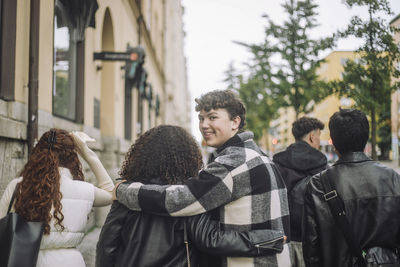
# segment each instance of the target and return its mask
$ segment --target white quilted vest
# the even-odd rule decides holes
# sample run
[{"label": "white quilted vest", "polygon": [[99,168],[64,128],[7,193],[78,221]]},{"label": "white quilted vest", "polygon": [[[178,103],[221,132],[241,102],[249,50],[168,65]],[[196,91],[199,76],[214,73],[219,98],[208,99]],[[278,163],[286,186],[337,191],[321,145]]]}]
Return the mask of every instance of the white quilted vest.
[{"label": "white quilted vest", "polygon": [[[85,266],[82,256],[75,248],[82,241],[89,214],[92,208],[95,194],[93,185],[86,182],[73,180],[72,176],[69,170],[65,168],[60,168],[60,190],[62,194],[62,212],[64,216],[63,224],[65,228],[62,232],[54,224],[54,220],[50,223],[51,231],[49,235],[44,235],[41,244],[41,248],[38,259],[37,267],[51,266],[58,267],[69,266],[78,267]],[[54,213],[52,209],[51,214]]]}]

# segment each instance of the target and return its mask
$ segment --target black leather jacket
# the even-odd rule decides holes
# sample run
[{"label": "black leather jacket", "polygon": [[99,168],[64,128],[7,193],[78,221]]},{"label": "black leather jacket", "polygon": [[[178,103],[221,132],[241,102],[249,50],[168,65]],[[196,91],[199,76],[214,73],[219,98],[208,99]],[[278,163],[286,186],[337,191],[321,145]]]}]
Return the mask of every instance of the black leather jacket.
[{"label": "black leather jacket", "polygon": [[[344,155],[327,171],[334,187],[344,203],[346,216],[352,226],[352,230],[362,249],[378,246],[389,248],[398,248],[400,244],[400,175],[393,170],[373,161],[361,152],[353,152]],[[305,207],[303,218],[303,250],[306,267],[342,267],[353,266],[353,258],[340,230],[335,224],[327,203],[323,198],[324,194],[320,180],[320,174],[316,174],[311,180],[307,187],[304,202]]]},{"label": "black leather jacket", "polygon": [[302,234],[301,230],[302,216],[302,206],[305,183],[294,190],[293,189],[297,183],[301,180],[316,174],[327,168],[327,158],[323,153],[309,145],[306,141],[297,141],[289,146],[287,149],[274,155],[273,160],[281,174],[287,188],[288,194],[290,217],[290,240],[301,242]]},{"label": "black leather jacket", "polygon": [[96,253],[96,267],[109,267],[113,266],[130,267],[138,266],[143,267],[156,267],[169,266],[174,267],[187,266],[187,256],[184,243],[184,234],[183,225],[185,221],[188,236],[191,266],[203,266],[202,262],[208,263],[201,251],[216,255],[251,257],[281,252],[283,248],[283,232],[268,230],[257,230],[246,232],[223,231],[219,229],[217,222],[211,220],[209,215],[205,214],[184,218],[159,216],[130,210],[118,202],[114,201],[100,235]]}]

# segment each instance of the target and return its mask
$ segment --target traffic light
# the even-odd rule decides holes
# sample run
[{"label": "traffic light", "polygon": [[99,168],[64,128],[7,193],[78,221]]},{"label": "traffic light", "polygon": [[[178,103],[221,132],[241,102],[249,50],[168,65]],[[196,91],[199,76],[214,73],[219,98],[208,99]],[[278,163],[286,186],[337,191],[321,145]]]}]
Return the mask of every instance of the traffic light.
[{"label": "traffic light", "polygon": [[138,86],[141,80],[143,65],[145,57],[145,52],[142,46],[138,46],[134,48],[130,47],[127,48],[127,52],[130,53],[130,59],[126,61],[125,70],[125,76],[127,80],[130,80],[134,83],[132,84]]}]

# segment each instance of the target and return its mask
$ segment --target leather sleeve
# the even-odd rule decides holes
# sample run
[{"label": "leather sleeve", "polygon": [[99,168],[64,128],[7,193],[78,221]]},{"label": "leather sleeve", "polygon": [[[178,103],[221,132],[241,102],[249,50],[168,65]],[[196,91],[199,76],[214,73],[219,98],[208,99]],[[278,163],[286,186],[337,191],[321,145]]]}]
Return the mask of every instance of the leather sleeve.
[{"label": "leather sleeve", "polygon": [[254,230],[246,232],[232,231],[227,231],[221,230],[217,221],[212,220],[208,213],[196,216],[187,218],[188,232],[189,240],[200,250],[209,254],[218,255],[222,255],[232,257],[250,257],[268,255],[282,252],[283,248],[283,234],[281,231],[269,230]]},{"label": "leather sleeve", "polygon": [[116,201],[114,201],[111,207],[111,209],[102,228],[97,246],[96,253],[96,267],[105,267],[114,266],[119,247],[121,243],[121,233],[128,210],[122,205]]},{"label": "leather sleeve", "polygon": [[304,259],[307,267],[318,267],[323,266],[323,263],[320,248],[318,234],[318,224],[316,219],[315,208],[315,204],[313,200],[312,189],[313,185],[313,181],[316,176],[314,176],[308,184],[304,196],[304,205],[303,212],[302,225],[303,253]]}]

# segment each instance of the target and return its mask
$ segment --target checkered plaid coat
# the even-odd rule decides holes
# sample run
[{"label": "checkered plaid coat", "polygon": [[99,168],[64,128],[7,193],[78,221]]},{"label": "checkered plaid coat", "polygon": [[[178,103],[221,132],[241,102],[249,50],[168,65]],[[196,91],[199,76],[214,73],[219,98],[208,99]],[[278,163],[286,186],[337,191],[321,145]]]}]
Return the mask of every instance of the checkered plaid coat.
[{"label": "checkered plaid coat", "polygon": [[[117,200],[133,210],[142,210],[157,214],[171,216],[189,216],[217,209],[219,219],[222,229],[243,231],[255,229],[271,229],[284,231],[287,236],[289,232],[289,213],[286,188],[282,179],[274,164],[260,149],[253,140],[253,132],[243,132],[234,136],[215,152],[214,159],[199,173],[198,177],[189,179],[185,185],[171,185],[167,186],[153,185],[144,185],[140,183],[122,184],[117,189]],[[237,266],[243,267],[252,266],[290,266],[289,248],[285,244],[283,253],[264,257],[250,258],[226,257],[221,265],[230,267]]]}]

